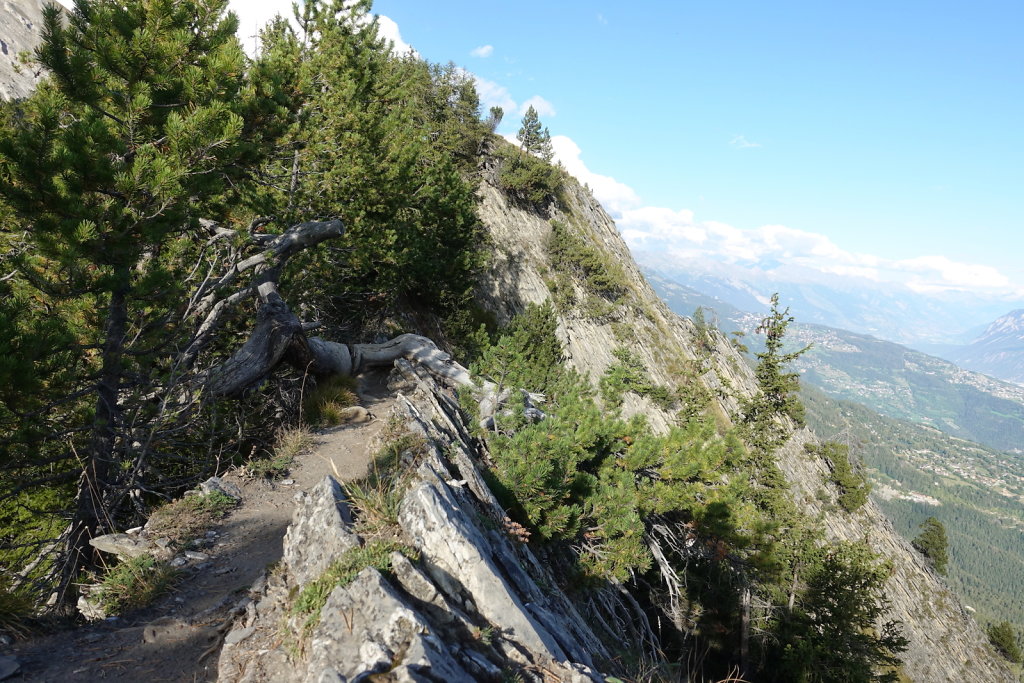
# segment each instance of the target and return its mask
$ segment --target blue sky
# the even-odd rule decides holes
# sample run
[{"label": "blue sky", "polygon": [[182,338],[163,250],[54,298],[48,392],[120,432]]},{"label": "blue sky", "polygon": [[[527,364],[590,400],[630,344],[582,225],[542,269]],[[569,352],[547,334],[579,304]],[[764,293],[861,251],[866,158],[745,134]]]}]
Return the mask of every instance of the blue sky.
[{"label": "blue sky", "polygon": [[[604,201],[632,248],[658,251],[680,260],[715,259],[744,266],[783,262],[813,271],[908,285],[919,291],[958,289],[1024,301],[1024,39],[1024,2],[969,2],[691,2],[519,1],[514,2],[379,0],[374,5],[387,35],[410,45],[431,62],[454,61],[475,75],[486,104],[501,104],[507,112],[501,132],[514,135],[525,104],[534,103],[555,139],[560,160]],[[291,6],[283,0],[232,0],[241,17],[243,36],[273,11]]]},{"label": "blue sky", "polygon": [[[901,281],[922,289],[954,286],[1002,293],[1024,288],[1024,205],[1020,202],[1024,178],[1024,43],[1018,34],[1024,19],[1024,3],[649,2],[631,6],[609,2],[426,3],[409,0],[378,0],[374,10],[396,21],[403,39],[431,61],[455,60],[489,84],[483,91],[519,104],[539,96],[549,109],[541,115],[553,135],[571,137],[588,172],[610,176],[636,193],[631,202],[605,191],[606,201],[631,245],[655,249],[678,248],[681,256],[707,254],[748,263],[766,258],[794,260],[834,272]],[[514,132],[518,117],[511,115],[504,132]]]}]

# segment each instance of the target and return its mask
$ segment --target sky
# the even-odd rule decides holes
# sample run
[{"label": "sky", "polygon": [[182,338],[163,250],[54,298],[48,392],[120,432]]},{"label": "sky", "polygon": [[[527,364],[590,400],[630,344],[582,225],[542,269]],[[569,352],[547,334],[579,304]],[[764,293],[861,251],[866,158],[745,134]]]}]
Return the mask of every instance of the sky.
[{"label": "sky", "polygon": [[[871,0],[855,3],[672,0],[627,3],[592,0],[489,2],[470,1],[376,0],[383,33],[435,63],[452,61],[474,74],[485,106],[502,105],[506,117],[499,132],[514,136],[526,107],[533,104],[553,136],[558,159],[601,199],[631,247],[689,259],[713,259],[741,265],[787,262],[814,271],[904,284],[918,291],[965,290],[988,296],[1024,300],[1024,39],[1024,3],[1015,1]],[[291,3],[280,0],[231,0],[240,17],[242,41],[251,47],[256,26]]]}]

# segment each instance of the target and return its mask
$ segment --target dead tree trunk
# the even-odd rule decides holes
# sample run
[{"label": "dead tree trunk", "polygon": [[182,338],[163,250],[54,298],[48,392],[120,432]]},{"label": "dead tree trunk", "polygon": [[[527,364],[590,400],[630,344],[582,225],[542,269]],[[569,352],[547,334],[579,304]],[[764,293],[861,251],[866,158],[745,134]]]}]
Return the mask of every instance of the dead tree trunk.
[{"label": "dead tree trunk", "polygon": [[436,376],[446,379],[457,385],[472,386],[469,371],[451,359],[428,338],[412,334],[404,334],[382,344],[361,344],[351,345],[315,338],[307,338],[303,325],[283,300],[272,281],[259,285],[258,292],[261,303],[254,328],[248,340],[226,361],[208,372],[204,383],[206,391],[216,396],[237,397],[264,381],[282,362],[300,371],[321,377],[337,374],[356,375],[370,368],[391,366],[399,357],[418,363]]}]

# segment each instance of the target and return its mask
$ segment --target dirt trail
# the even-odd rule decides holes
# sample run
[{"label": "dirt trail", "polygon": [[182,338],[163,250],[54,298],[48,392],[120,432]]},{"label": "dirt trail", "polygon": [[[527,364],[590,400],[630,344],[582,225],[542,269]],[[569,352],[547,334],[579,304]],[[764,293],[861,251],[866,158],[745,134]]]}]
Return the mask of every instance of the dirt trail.
[{"label": "dirt trail", "polygon": [[232,610],[264,570],[282,557],[282,539],[291,520],[296,492],[309,490],[328,474],[339,473],[344,481],[365,477],[370,461],[369,444],[381,430],[393,401],[379,376],[361,380],[360,400],[374,417],[368,423],[327,429],[317,434],[314,445],[297,458],[286,479],[276,482],[248,479],[236,470],[222,476],[242,490],[242,503],[210,531],[209,546],[201,550],[209,558],[189,562],[175,591],[152,606],[120,618],[13,644],[12,653],[21,664],[21,672],[9,681],[144,681],[148,683],[216,681],[217,656]]}]

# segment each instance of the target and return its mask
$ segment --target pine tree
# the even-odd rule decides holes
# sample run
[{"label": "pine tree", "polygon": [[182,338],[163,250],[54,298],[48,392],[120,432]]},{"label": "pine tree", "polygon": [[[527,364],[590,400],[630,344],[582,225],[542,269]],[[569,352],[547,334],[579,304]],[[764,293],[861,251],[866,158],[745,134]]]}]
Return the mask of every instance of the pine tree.
[{"label": "pine tree", "polygon": [[922,530],[912,543],[915,548],[929,559],[937,572],[943,575],[947,573],[948,555],[948,541],[944,525],[934,517],[929,517],[918,527]]},{"label": "pine tree", "polygon": [[479,260],[480,229],[473,190],[462,175],[476,168],[476,154],[486,129],[479,117],[479,102],[471,80],[452,66],[433,66],[413,56],[395,57],[389,51],[369,13],[369,1],[309,0],[298,15],[299,36],[282,21],[266,34],[264,50],[277,56],[274,63],[291,64],[293,125],[281,142],[286,151],[266,172],[266,177],[280,180],[264,198],[268,208],[287,204],[289,220],[337,214],[346,223],[346,254],[304,255],[305,259],[324,259],[301,269],[312,276],[291,285],[293,294],[304,293],[307,305],[336,316],[374,315],[401,298],[441,308],[454,308],[469,288]]},{"label": "pine tree", "polygon": [[757,354],[758,364],[755,374],[760,388],[772,413],[791,417],[800,425],[803,420],[803,407],[800,403],[797,394],[799,390],[799,374],[787,370],[787,366],[808,350],[809,346],[794,352],[783,353],[783,340],[788,326],[794,319],[789,313],[789,309],[779,310],[779,296],[776,292],[771,299],[771,307],[769,315],[761,320],[756,332],[765,334],[765,351]]},{"label": "pine tree", "polygon": [[1007,621],[999,622],[1001,623],[989,625],[987,629],[987,634],[992,645],[998,649],[1000,653],[1010,661],[1016,663],[1020,663],[1024,660],[1024,656],[1018,644],[1018,637],[1012,625]]},{"label": "pine tree", "polygon": [[802,425],[804,416],[804,410],[797,394],[799,390],[799,375],[789,370],[787,366],[808,350],[809,346],[790,353],[783,352],[783,340],[788,326],[793,320],[788,308],[780,311],[778,294],[773,294],[769,315],[761,320],[756,331],[765,335],[765,350],[756,354],[758,361],[755,372],[759,393],[743,403],[743,421],[749,434],[748,441],[754,452],[766,457],[785,440],[786,431],[778,418],[789,418]]},{"label": "pine tree", "polygon": [[540,124],[538,113],[531,104],[522,120],[522,125],[518,132],[517,137],[521,144],[521,149],[539,157],[545,161],[550,162],[554,156],[548,129]]},{"label": "pine tree", "polygon": [[[227,0],[79,0],[66,23],[55,8],[46,9],[43,43],[36,56],[53,76],[0,128],[0,195],[14,218],[5,235],[21,238],[12,287],[20,304],[6,307],[1,314],[15,333],[9,343],[18,355],[9,372],[17,372],[57,341],[64,368],[36,367],[49,375],[28,380],[29,388],[46,390],[47,396],[27,401],[29,412],[11,395],[2,396],[17,437],[3,446],[17,457],[35,446],[58,466],[64,478],[80,475],[66,543],[69,551],[63,565],[63,590],[89,558],[88,538],[106,529],[128,492],[122,484],[135,468],[154,409],[144,401],[170,370],[163,362],[169,330],[182,309],[180,257],[200,234],[200,218],[224,220],[230,211],[230,200],[259,152],[245,121],[251,102],[244,79],[245,59],[235,36],[238,20],[226,11]],[[66,467],[68,461],[82,463],[77,471]]]},{"label": "pine tree", "polygon": [[889,608],[883,589],[892,567],[880,563],[870,549],[861,544],[840,543],[826,548],[808,571],[806,590],[797,602],[797,610],[783,624],[780,634],[782,648],[780,665],[772,671],[777,681],[847,681],[851,682],[898,681],[898,675],[891,669],[899,664],[898,654],[907,648],[908,642],[901,632],[897,621],[879,622]]}]

